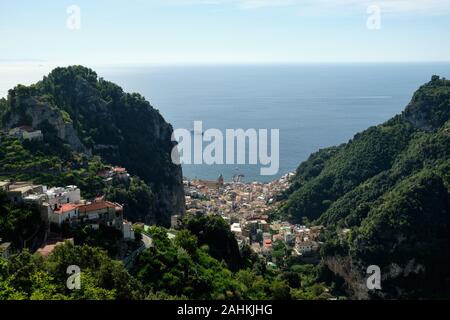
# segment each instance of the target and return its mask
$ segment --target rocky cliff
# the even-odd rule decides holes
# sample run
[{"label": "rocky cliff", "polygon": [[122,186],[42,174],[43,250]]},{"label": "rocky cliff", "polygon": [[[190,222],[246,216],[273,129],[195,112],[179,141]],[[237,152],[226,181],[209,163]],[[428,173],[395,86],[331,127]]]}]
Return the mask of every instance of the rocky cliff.
[{"label": "rocky cliff", "polygon": [[171,140],[172,126],[166,122],[159,112],[150,105],[142,95],[126,93],[118,86],[101,78],[92,70],[78,65],[66,68],[57,68],[41,81],[28,87],[20,85],[10,91],[2,113],[2,125],[4,129],[25,125],[42,130],[45,137],[53,136],[69,146],[75,151],[91,156],[99,156],[107,163],[126,167],[129,172],[143,179],[151,188],[156,200],[152,214],[144,216],[146,221],[169,225],[171,215],[184,213],[184,197],[181,167],[172,163],[170,155],[174,145]]}]

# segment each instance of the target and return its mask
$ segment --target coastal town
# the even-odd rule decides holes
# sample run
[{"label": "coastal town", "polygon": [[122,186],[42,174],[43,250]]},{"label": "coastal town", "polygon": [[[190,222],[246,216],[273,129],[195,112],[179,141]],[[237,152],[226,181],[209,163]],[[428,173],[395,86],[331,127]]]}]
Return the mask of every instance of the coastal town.
[{"label": "coastal town", "polygon": [[[90,200],[82,199],[81,190],[76,186],[72,185],[61,187],[53,187],[21,181],[2,180],[0,184],[0,189],[5,192],[10,202],[14,204],[29,204],[38,208],[43,229],[42,237],[38,238],[35,234],[30,238],[34,243],[23,243],[23,247],[30,247],[36,249],[36,252],[47,257],[57,246],[66,242],[74,242],[74,238],[63,238],[59,229],[65,224],[71,228],[79,226],[86,226],[97,231],[102,225],[120,232],[124,241],[134,241],[135,237],[132,223],[124,219],[124,212],[123,205],[106,200],[104,195]],[[102,173],[106,181],[117,179],[123,179],[129,177],[125,169],[113,167],[107,172]],[[0,243],[1,253],[5,258],[15,251],[9,243]]]},{"label": "coastal town", "polygon": [[[272,215],[278,206],[277,197],[288,188],[294,173],[289,173],[271,182],[243,182],[244,175],[235,175],[231,181],[226,181],[221,174],[217,180],[183,179],[186,204],[186,215],[216,215],[222,217],[228,224],[240,247],[247,245],[256,253],[267,260],[269,264],[276,266],[272,252],[280,246],[289,250],[290,254],[313,261],[317,257],[320,246],[319,236],[323,226],[310,226],[274,219]],[[134,230],[147,230],[147,226],[138,221],[126,221],[123,205],[106,200],[104,196],[88,200],[81,198],[81,191],[77,186],[51,187],[25,182],[4,180],[0,182],[0,189],[5,191],[10,201],[15,204],[24,203],[34,204],[39,208],[41,219],[46,228],[44,237],[40,242],[36,252],[46,256],[50,254],[58,244],[74,240],[65,238],[53,230],[64,225],[71,227],[82,225],[97,230],[102,226],[113,228],[121,232],[124,241],[135,240]],[[110,166],[97,173],[106,183],[119,182],[128,182],[131,178],[126,168]],[[43,140],[42,132],[26,126],[10,129],[9,135],[21,140]],[[3,256],[12,251],[11,244],[0,242],[0,250]],[[175,230],[181,217],[174,214],[171,221],[171,227]]]},{"label": "coastal town", "polygon": [[[186,215],[217,215],[223,218],[228,224],[240,247],[247,245],[256,253],[267,260],[270,265],[276,267],[275,261],[272,257],[273,250],[280,244],[289,249],[292,255],[312,260],[317,255],[320,245],[319,237],[322,227],[301,225],[272,219],[271,215],[277,206],[276,197],[289,187],[290,180],[294,174],[289,173],[274,181],[266,183],[260,182],[254,182],[246,183],[241,181],[241,177],[234,177],[232,182],[225,182],[222,175],[215,181],[184,178],[184,185],[186,201]],[[46,227],[44,239],[37,249],[38,253],[47,256],[53,251],[56,246],[66,241],[73,242],[73,239],[63,238],[53,231],[64,224],[71,227],[82,225],[97,230],[103,225],[121,231],[124,241],[136,239],[134,229],[149,228],[141,223],[128,221],[124,217],[124,209],[121,204],[112,202],[100,197],[90,200],[81,199],[81,191],[77,186],[51,187],[25,182],[14,182],[5,180],[0,182],[0,189],[4,190],[12,203],[28,203],[36,205],[39,209],[42,222]],[[124,167],[113,167],[98,173],[105,181],[119,180],[123,181],[131,178]],[[1,247],[2,254],[6,255],[11,251],[10,244],[2,242]],[[172,219],[171,228],[175,229],[181,217],[176,215]]]},{"label": "coastal town", "polygon": [[316,257],[320,247],[319,236],[323,226],[310,226],[293,224],[286,221],[273,220],[271,215],[277,206],[276,197],[289,187],[291,179],[295,173],[289,173],[276,180],[268,183],[258,182],[244,183],[241,176],[235,176],[232,182],[225,182],[222,175],[215,181],[192,179],[194,180],[185,179],[184,183],[186,198],[187,215],[219,215],[228,223],[240,246],[247,245],[251,247],[254,252],[267,259],[269,264],[275,266],[272,260],[272,253],[277,244],[282,244],[291,251],[293,255],[310,259]]}]

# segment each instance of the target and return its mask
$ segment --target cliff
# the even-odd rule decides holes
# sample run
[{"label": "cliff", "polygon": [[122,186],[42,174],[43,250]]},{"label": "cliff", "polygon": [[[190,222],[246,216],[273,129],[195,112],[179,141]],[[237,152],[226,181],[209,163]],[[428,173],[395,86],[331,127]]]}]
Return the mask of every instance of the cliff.
[{"label": "cliff", "polygon": [[171,137],[173,129],[155,109],[141,95],[126,93],[118,86],[101,78],[92,70],[78,65],[66,68],[57,68],[41,81],[28,87],[20,85],[10,91],[1,113],[3,130],[23,125],[27,125],[42,131],[48,142],[56,144],[58,140],[72,149],[89,157],[98,156],[106,163],[126,167],[130,173],[143,179],[151,188],[155,200],[151,213],[144,215],[145,221],[169,226],[171,215],[184,213],[184,197],[181,167],[173,164],[170,157],[173,144]]}]

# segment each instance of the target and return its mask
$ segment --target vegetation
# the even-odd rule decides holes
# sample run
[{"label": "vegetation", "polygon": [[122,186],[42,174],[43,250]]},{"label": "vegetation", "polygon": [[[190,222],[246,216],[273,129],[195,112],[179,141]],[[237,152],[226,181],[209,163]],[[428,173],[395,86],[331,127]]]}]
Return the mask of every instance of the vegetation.
[{"label": "vegetation", "polygon": [[[84,244],[75,246],[69,243],[59,246],[46,258],[36,254],[32,254],[26,249],[6,260],[0,260],[0,299],[32,299],[36,300],[61,299],[101,300],[110,299],[255,299],[327,299],[331,297],[327,285],[320,281],[320,266],[302,265],[293,260],[287,263],[284,269],[267,269],[266,264],[245,246],[237,258],[240,268],[234,271],[227,268],[226,262],[217,260],[211,255],[210,248],[214,247],[214,240],[210,243],[207,236],[203,245],[189,229],[179,229],[174,240],[168,238],[166,229],[154,226],[149,230],[152,240],[152,247],[143,251],[138,257],[130,273],[123,266],[122,262],[110,259],[105,250],[95,247],[99,245],[106,246],[93,234],[85,230],[73,230]],[[68,277],[67,268],[74,265],[81,268],[81,290],[69,290],[66,285]],[[216,218],[208,218],[197,221],[190,220],[191,224],[199,225],[203,223],[207,225],[218,223]],[[213,254],[222,254],[220,248],[216,248]],[[230,240],[231,246],[237,245],[235,238]],[[103,239],[107,242],[114,239],[107,236]],[[77,234],[85,231],[84,238]]]},{"label": "vegetation", "polygon": [[39,210],[34,207],[26,205],[12,205],[4,192],[0,190],[0,239],[5,242],[12,242],[17,248],[22,248],[28,239],[38,232],[41,227],[41,220]]},{"label": "vegetation", "polygon": [[[71,299],[82,300],[138,299],[142,297],[142,286],[126,271],[121,262],[111,260],[102,250],[86,246],[74,246],[69,243],[57,247],[47,259],[37,255],[32,255],[29,251],[25,250],[6,261],[0,259],[0,300],[19,300],[23,299],[40,300],[67,300]],[[69,276],[67,272],[68,267],[74,265],[79,266],[81,271],[81,290],[70,290],[66,285]]]},{"label": "vegetation", "polygon": [[126,218],[136,221],[144,221],[145,215],[151,215],[156,205],[152,189],[138,177],[133,177],[127,182],[114,181],[106,182],[98,173],[108,167],[99,156],[91,157],[72,151],[60,142],[48,141],[46,135],[43,142],[35,142],[21,141],[3,134],[0,145],[0,179],[10,179],[18,181],[31,181],[38,184],[43,184],[50,187],[55,186],[77,185],[80,189],[84,198],[91,199],[100,195],[106,195],[107,199],[124,205]]},{"label": "vegetation", "polygon": [[[383,298],[434,297],[448,297],[450,274],[449,226],[450,204],[449,182],[450,154],[450,81],[434,76],[431,81],[418,90],[404,112],[383,124],[358,134],[346,144],[319,151],[299,166],[292,186],[284,196],[286,200],[278,213],[298,222],[305,217],[327,226],[327,232],[322,236],[325,243],[323,250],[324,257],[341,256],[351,256],[354,268],[364,275],[368,265],[378,265],[388,277],[383,282],[383,290],[372,294]],[[395,267],[399,273],[391,276]],[[344,228],[350,231],[344,235]]]},{"label": "vegetation", "polygon": [[[113,199],[122,199],[130,208],[127,214],[135,220],[143,218],[149,221],[169,226],[170,214],[182,211],[182,203],[172,203],[166,200],[176,198],[172,195],[182,193],[181,168],[173,163],[170,156],[174,145],[171,140],[172,128],[152,106],[141,95],[125,93],[120,87],[97,76],[93,70],[80,66],[73,66],[65,68],[57,68],[41,81],[31,86],[20,85],[9,91],[8,98],[0,100],[0,122],[3,129],[23,125],[32,125],[44,133],[44,143],[23,143],[3,135],[0,151],[0,176],[31,180],[50,185],[60,185],[71,181],[76,184],[89,196],[96,196],[95,192],[103,191],[105,187],[96,171],[106,164],[125,166],[131,174],[140,177],[130,186],[120,186],[120,190],[111,188],[107,190]],[[61,130],[62,122],[74,127],[74,133],[63,141],[59,138],[67,129]]]}]

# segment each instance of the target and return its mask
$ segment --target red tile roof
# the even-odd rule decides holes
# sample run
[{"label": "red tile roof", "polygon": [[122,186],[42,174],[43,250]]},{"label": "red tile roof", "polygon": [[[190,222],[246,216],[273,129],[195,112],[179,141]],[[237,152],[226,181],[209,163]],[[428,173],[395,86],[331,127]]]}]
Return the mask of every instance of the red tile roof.
[{"label": "red tile roof", "polygon": [[64,213],[72,211],[78,207],[77,205],[70,203],[66,203],[68,204],[64,204],[56,210],[54,210],[54,213],[57,214],[64,214]]},{"label": "red tile roof", "polygon": [[119,204],[108,201],[97,201],[99,202],[94,202],[89,204],[79,205],[78,206],[80,213],[86,213],[100,210],[110,208],[114,209],[117,211],[122,211],[123,207]]}]

